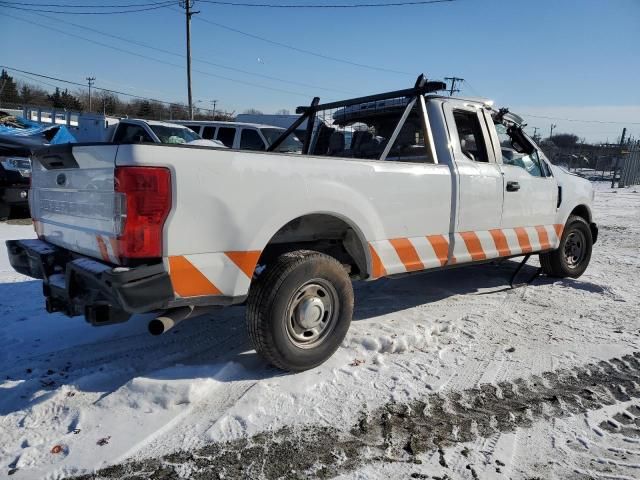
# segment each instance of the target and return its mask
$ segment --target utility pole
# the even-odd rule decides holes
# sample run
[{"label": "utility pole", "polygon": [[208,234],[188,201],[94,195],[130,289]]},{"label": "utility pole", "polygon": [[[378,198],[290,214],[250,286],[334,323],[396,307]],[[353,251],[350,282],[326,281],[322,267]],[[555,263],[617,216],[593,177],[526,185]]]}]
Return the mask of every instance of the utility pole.
[{"label": "utility pole", "polygon": [[450,80],[451,82],[451,86],[449,90],[449,95],[451,96],[455,93],[460,91],[460,89],[456,89],[455,86],[456,86],[456,82],[461,82],[465,80],[462,78],[457,77],[453,76],[455,77],[445,77],[445,80]]},{"label": "utility pole", "polygon": [[[622,153],[624,142],[626,136],[627,128],[623,127],[622,133],[619,146],[620,145],[619,156],[615,158],[611,187],[614,188],[615,183],[616,175],[619,169],[619,165],[621,161],[622,157]],[[621,185],[619,180],[618,187],[622,186]]]},{"label": "utility pole", "polygon": [[534,129],[533,138],[536,142],[537,136],[537,132],[539,129],[539,127],[531,127]]},{"label": "utility pole", "polygon": [[218,100],[216,99],[212,100],[211,100],[213,107],[212,113],[212,117],[215,121],[215,117],[216,105]]},{"label": "utility pole", "polygon": [[550,126],[550,137],[549,137],[550,139],[553,135],[553,131],[557,126],[557,125],[552,123]]},{"label": "utility pole", "polygon": [[91,113],[92,109],[92,89],[91,91],[92,86],[95,81],[96,77],[86,77],[87,82],[88,80],[89,96],[89,110]]},{"label": "utility pole", "polygon": [[192,96],[191,67],[191,27],[190,29],[192,15],[199,13],[201,13],[192,11],[194,4],[194,0],[180,0],[180,6],[185,9],[186,19],[186,34],[187,66],[188,97],[189,119],[193,120],[194,116]]}]

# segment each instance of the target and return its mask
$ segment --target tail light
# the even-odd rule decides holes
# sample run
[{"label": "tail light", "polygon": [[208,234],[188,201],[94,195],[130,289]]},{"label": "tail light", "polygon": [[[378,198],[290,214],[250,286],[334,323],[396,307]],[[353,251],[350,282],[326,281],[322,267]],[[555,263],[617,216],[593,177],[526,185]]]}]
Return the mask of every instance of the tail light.
[{"label": "tail light", "polygon": [[163,227],[171,208],[171,174],[167,168],[157,167],[117,167],[115,171],[115,191],[121,193],[123,197],[124,209],[123,223],[120,234],[117,238],[117,255],[122,259],[158,258],[162,256],[162,239]]}]

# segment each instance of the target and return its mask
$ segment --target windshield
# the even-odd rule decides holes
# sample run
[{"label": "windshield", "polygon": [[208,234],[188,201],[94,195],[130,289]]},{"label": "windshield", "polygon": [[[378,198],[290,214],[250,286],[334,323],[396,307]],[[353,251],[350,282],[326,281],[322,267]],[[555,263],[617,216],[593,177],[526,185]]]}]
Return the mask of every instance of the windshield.
[{"label": "windshield", "polygon": [[[275,151],[282,152],[293,152],[298,153],[302,152],[303,143],[293,134],[287,136],[280,146]],[[275,128],[261,128],[261,132],[262,132],[269,145],[270,145],[286,130]]]},{"label": "windshield", "polygon": [[189,128],[173,126],[155,125],[149,125],[152,130],[159,138],[161,143],[174,144],[182,144],[201,139],[201,137],[190,129]]}]

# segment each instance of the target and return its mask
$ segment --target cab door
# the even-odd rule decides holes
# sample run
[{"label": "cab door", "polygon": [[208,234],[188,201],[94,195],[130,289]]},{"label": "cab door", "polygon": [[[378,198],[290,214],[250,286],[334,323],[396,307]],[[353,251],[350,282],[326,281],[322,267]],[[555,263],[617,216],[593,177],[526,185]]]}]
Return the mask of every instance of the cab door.
[{"label": "cab door", "polygon": [[[492,130],[493,143],[499,147],[494,150],[504,177],[504,200],[502,212],[502,228],[534,227],[539,226],[553,226],[556,217],[558,192],[557,183],[545,161],[544,156],[530,139],[513,127],[513,130],[502,124],[493,125],[492,120],[488,127]],[[491,121],[488,114],[486,120]]]},{"label": "cab door", "polygon": [[452,211],[456,216],[454,224],[456,229],[451,233],[452,251],[451,261],[459,263],[497,257],[498,253],[489,231],[500,228],[502,219],[503,185],[502,171],[496,161],[491,141],[484,118],[481,105],[460,100],[447,100],[443,106],[451,141],[451,148],[455,161],[457,205]]}]

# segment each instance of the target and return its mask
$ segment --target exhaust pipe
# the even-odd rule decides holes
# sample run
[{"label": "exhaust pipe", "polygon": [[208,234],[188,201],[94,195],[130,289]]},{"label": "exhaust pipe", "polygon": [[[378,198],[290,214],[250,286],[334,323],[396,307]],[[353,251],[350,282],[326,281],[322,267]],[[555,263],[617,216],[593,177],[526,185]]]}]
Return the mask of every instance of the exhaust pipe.
[{"label": "exhaust pipe", "polygon": [[166,332],[184,320],[191,317],[201,315],[207,313],[216,309],[218,307],[212,306],[204,306],[200,307],[190,306],[172,308],[164,312],[159,316],[149,322],[148,329],[151,334],[157,336]]}]

